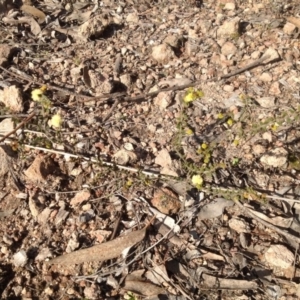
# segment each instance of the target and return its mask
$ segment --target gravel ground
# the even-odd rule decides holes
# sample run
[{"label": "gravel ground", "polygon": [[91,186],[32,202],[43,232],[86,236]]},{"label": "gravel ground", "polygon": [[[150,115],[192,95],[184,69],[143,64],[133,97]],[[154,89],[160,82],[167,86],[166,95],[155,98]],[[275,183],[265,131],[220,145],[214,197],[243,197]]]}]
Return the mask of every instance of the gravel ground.
[{"label": "gravel ground", "polygon": [[154,299],[300,299],[300,267],[298,254],[300,226],[299,186],[300,154],[299,150],[300,24],[300,7],[297,0],[283,1],[275,0],[159,1],[67,1],[55,2],[48,0],[15,4],[9,0],[0,0],[0,178],[0,260],[1,299]]}]

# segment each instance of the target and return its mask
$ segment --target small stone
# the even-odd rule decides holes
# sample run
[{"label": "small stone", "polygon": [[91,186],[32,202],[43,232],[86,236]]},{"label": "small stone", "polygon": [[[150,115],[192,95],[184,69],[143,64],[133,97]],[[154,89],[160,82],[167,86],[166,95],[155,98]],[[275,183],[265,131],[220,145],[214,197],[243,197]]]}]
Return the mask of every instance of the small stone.
[{"label": "small stone", "polygon": [[230,55],[234,55],[237,51],[237,47],[231,42],[227,42],[222,46],[221,51],[221,53],[226,56]]},{"label": "small stone", "polygon": [[239,233],[248,233],[250,230],[250,228],[247,222],[245,222],[245,220],[237,218],[231,218],[228,223],[229,227]]},{"label": "small stone", "polygon": [[19,113],[23,111],[24,107],[23,104],[23,100],[21,92],[16,86],[11,86],[9,87],[5,87],[2,92],[2,90],[0,90],[0,102],[5,103],[3,104],[13,112]]},{"label": "small stone", "polygon": [[264,153],[265,153],[266,150],[265,147],[259,144],[254,144],[256,145],[253,145],[252,149],[254,154],[256,155],[260,155]]},{"label": "small stone", "polygon": [[139,17],[137,13],[129,13],[126,18],[126,21],[129,23],[138,23],[139,21]]},{"label": "small stone", "polygon": [[265,132],[265,134],[264,132],[262,136],[263,138],[264,139],[271,143],[273,138],[272,137],[272,133],[270,132]]},{"label": "small stone", "polygon": [[167,215],[176,213],[180,210],[181,206],[181,204],[179,200],[177,195],[170,190],[166,188],[162,188],[154,193],[154,195],[151,201],[151,204],[161,212]]},{"label": "small stone", "polygon": [[137,157],[135,153],[131,151],[129,151],[125,149],[120,149],[120,150],[116,152],[113,156],[114,159],[116,163],[121,165],[125,165],[130,162],[133,162],[137,160]]},{"label": "small stone", "polygon": [[284,33],[288,34],[289,35],[293,35],[291,34],[295,33],[296,27],[294,24],[288,22],[284,25],[283,29]]},{"label": "small stone", "polygon": [[174,53],[170,45],[163,43],[165,44],[157,45],[159,46],[154,46],[152,50],[152,57],[158,62],[164,64],[166,64],[175,57]]},{"label": "small stone", "polygon": [[79,191],[70,201],[70,205],[73,207],[86,201],[90,198],[91,194],[88,190],[81,190],[83,191]]},{"label": "small stone", "polygon": [[91,209],[92,207],[90,203],[86,203],[88,204],[84,204],[82,207],[82,210],[85,211],[87,211]]},{"label": "small stone", "polygon": [[217,34],[218,38],[225,37],[229,37],[237,34],[238,35],[240,31],[240,22],[239,18],[237,18],[231,21],[226,21],[221,25],[217,31]]},{"label": "small stone", "polygon": [[13,240],[11,237],[6,234],[4,234],[3,237],[3,242],[8,245],[12,245],[14,241]]},{"label": "small stone", "polygon": [[259,97],[261,98],[257,98],[256,100],[260,105],[261,106],[265,108],[270,108],[275,106],[275,97]]},{"label": "small stone", "polygon": [[169,35],[164,39],[164,43],[168,44],[169,45],[174,48],[178,48],[180,40],[180,37],[176,35]]},{"label": "small stone", "polygon": [[172,100],[172,95],[173,95],[172,91],[167,91],[169,92],[160,92],[154,100],[154,104],[160,108],[160,110],[164,110],[165,109],[171,104]]},{"label": "small stone", "polygon": [[[2,66],[4,67],[5,65],[11,57],[14,51],[14,48],[11,48],[10,46],[3,44],[1,45],[0,46],[0,66]],[[2,4],[0,0],[0,2],[0,10]]]},{"label": "small stone", "polygon": [[49,296],[53,295],[54,291],[53,288],[49,287],[47,287],[44,291],[45,294]]},{"label": "small stone", "polygon": [[280,95],[281,93],[280,86],[279,82],[275,82],[273,83],[272,83],[269,90],[269,94],[272,95]]},{"label": "small stone", "polygon": [[122,74],[120,77],[120,82],[126,86],[128,88],[130,87],[132,83],[132,79],[130,74]]},{"label": "small stone", "polygon": [[49,174],[51,174],[54,168],[54,164],[53,160],[49,157],[38,155],[30,166],[24,173],[28,180],[36,182],[45,182],[46,179]]},{"label": "small stone", "polygon": [[276,60],[280,59],[280,55],[279,54],[276,50],[272,48],[268,48],[262,57],[262,58],[266,56],[270,56],[262,62],[265,64],[269,64],[268,63],[273,61]]},{"label": "small stone", "polygon": [[255,60],[258,59],[259,59],[260,55],[261,57],[261,52],[259,51],[255,51],[251,54],[251,58]]},{"label": "small stone", "polygon": [[261,78],[259,79],[265,82],[271,82],[273,78],[271,74],[267,72],[265,72],[261,74],[259,78]]},{"label": "small stone", "polygon": [[13,262],[16,267],[24,267],[26,264],[28,260],[28,258],[26,252],[24,250],[20,250],[20,251],[15,254],[14,254],[13,258]]},{"label": "small stone", "polygon": [[233,92],[234,90],[234,86],[228,85],[224,85],[223,90],[227,92]]},{"label": "small stone", "polygon": [[224,7],[224,10],[235,10],[236,8],[236,7],[235,3],[231,3],[233,2],[229,3],[226,3]]},{"label": "small stone", "polygon": [[9,173],[9,157],[5,149],[8,146],[0,146],[0,173],[1,179],[8,171]]},{"label": "small stone", "polygon": [[124,144],[124,149],[128,151],[133,151],[134,149],[133,145],[131,143],[127,142]]},{"label": "small stone", "polygon": [[2,246],[1,249],[1,253],[3,254],[7,254],[9,251],[7,246]]},{"label": "small stone", "polygon": [[269,249],[266,251],[264,256],[266,260],[270,265],[271,266],[278,267],[284,269],[286,269],[292,266],[294,259],[294,254],[284,246],[282,245],[271,245]]},{"label": "small stone", "polygon": [[270,153],[262,156],[260,160],[261,162],[262,163],[268,166],[275,167],[281,167],[285,165],[287,161],[288,152],[285,149],[281,147],[280,148],[276,148],[270,151]]}]

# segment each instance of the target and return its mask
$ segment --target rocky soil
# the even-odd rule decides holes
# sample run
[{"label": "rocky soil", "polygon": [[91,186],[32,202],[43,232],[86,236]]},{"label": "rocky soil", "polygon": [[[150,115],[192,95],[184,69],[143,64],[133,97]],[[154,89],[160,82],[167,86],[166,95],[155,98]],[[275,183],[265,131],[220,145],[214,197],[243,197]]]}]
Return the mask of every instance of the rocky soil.
[{"label": "rocky soil", "polygon": [[9,0],[0,0],[0,255],[0,299],[132,299],[300,299],[300,266],[299,259],[300,207],[299,203],[300,161],[299,141],[300,113],[299,99],[300,77],[300,6],[297,0],[283,1],[276,0],[158,1],[27,1],[16,3]]}]

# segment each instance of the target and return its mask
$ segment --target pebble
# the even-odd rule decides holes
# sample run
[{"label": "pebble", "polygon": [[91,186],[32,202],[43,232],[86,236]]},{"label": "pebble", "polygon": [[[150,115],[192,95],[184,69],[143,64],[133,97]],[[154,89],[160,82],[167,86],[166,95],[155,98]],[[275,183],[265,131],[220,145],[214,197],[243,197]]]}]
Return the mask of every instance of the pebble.
[{"label": "pebble", "polygon": [[296,26],[293,24],[288,22],[284,25],[283,30],[283,32],[289,35],[293,35],[291,34],[295,33],[296,29]]},{"label": "pebble", "polygon": [[221,25],[217,31],[217,36],[218,38],[225,37],[230,37],[231,35],[238,34],[239,32],[240,20],[239,18],[235,18],[235,19],[230,21],[226,21]]},{"label": "pebble", "polygon": [[173,51],[171,47],[167,44],[163,44],[156,46],[154,46],[152,50],[152,56],[157,62],[165,64],[172,60],[175,56]]},{"label": "pebble", "polygon": [[28,260],[28,258],[26,252],[24,250],[20,250],[20,251],[15,254],[14,254],[13,258],[13,262],[16,267],[24,267],[26,264]]},{"label": "pebble", "polygon": [[237,54],[236,53],[237,51],[237,47],[231,42],[227,42],[222,46],[221,51],[221,53],[226,56],[231,55]]}]

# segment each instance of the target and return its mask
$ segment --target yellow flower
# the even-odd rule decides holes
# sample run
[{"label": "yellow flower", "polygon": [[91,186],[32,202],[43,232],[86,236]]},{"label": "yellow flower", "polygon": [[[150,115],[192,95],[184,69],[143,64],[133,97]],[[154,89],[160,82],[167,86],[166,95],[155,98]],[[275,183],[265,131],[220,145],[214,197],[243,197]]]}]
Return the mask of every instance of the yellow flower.
[{"label": "yellow flower", "polygon": [[194,134],[193,130],[189,128],[188,127],[185,131],[188,136],[190,136]]},{"label": "yellow flower", "polygon": [[272,132],[273,131],[277,131],[277,130],[279,126],[279,124],[275,122],[271,127]]},{"label": "yellow flower", "polygon": [[239,140],[237,139],[236,138],[233,142],[234,147],[235,146],[238,146],[239,144]]},{"label": "yellow flower", "polygon": [[199,90],[195,90],[194,88],[189,88],[186,93],[186,94],[183,99],[185,103],[188,103],[194,101],[199,98],[200,98],[204,96],[204,93],[203,92]]},{"label": "yellow flower", "polygon": [[55,129],[59,129],[61,127],[62,123],[62,119],[60,115],[58,114],[54,114],[56,115],[53,115],[49,123],[50,123],[50,127],[51,126]]},{"label": "yellow flower", "polygon": [[39,89],[35,89],[31,92],[31,96],[32,100],[37,101],[35,102],[40,102],[43,95],[44,93],[44,89],[43,91],[40,87]]},{"label": "yellow flower", "polygon": [[44,96],[44,92],[45,92],[47,88],[46,86],[42,86],[41,88],[35,89],[31,92],[31,96],[32,100],[33,100],[40,103],[43,107],[44,109],[48,109],[52,107],[52,103],[51,102],[45,94]]},{"label": "yellow flower", "polygon": [[192,180],[192,182],[193,186],[194,186],[198,189],[200,189],[203,183],[203,178],[199,175],[193,175]]},{"label": "yellow flower", "polygon": [[206,143],[202,143],[201,148],[204,150],[208,148],[208,145]]},{"label": "yellow flower", "polygon": [[132,186],[133,182],[130,178],[126,183],[126,187],[128,187],[128,188]]},{"label": "yellow flower", "polygon": [[227,120],[227,124],[230,126],[232,126],[234,122],[232,118],[230,118]]}]

